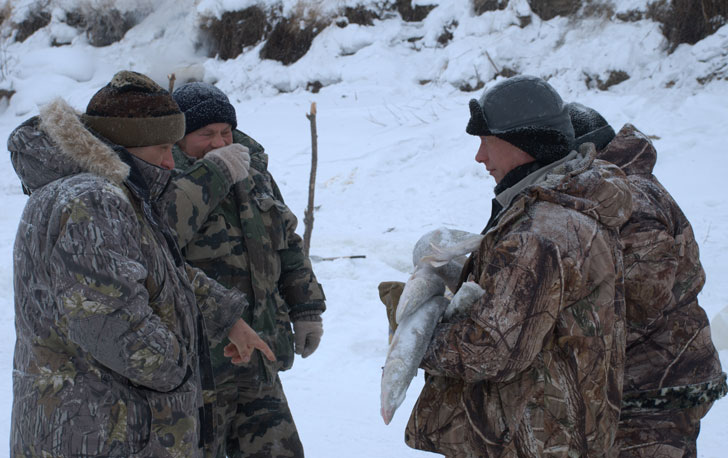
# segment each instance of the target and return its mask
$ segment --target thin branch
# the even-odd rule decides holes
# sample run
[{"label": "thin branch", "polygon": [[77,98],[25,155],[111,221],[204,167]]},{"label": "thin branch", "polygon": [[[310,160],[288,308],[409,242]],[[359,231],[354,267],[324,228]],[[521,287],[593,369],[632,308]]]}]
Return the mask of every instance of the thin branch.
[{"label": "thin branch", "polygon": [[314,101],[311,105],[310,113],[305,116],[310,120],[312,152],[312,160],[309,184],[308,205],[304,213],[304,224],[303,251],[305,256],[309,257],[310,242],[314,221],[314,199],[317,164],[317,140],[316,117],[316,104]]},{"label": "thin branch", "polygon": [[496,71],[496,75],[500,74],[500,71],[497,66],[492,59],[488,51],[486,49],[485,53],[489,61],[495,70]]}]

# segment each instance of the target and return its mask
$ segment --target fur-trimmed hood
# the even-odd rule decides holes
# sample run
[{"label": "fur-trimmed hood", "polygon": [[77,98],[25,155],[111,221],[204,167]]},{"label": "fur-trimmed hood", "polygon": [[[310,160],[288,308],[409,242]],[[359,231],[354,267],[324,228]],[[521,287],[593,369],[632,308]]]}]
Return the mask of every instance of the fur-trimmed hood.
[{"label": "fur-trimmed hood", "polygon": [[40,114],[24,122],[9,135],[7,147],[11,154],[11,161],[26,191],[31,193],[51,182],[64,177],[86,172],[106,178],[115,183],[120,184],[129,176],[130,168],[119,156],[112,145],[97,137],[83,125],[77,112],[60,97],[40,109]]}]

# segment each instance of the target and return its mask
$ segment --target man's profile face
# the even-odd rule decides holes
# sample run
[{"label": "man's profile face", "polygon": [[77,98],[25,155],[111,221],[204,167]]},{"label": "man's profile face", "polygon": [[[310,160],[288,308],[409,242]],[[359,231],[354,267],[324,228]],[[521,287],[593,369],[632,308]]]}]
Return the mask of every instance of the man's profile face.
[{"label": "man's profile face", "polygon": [[174,168],[174,160],[172,154],[172,150],[173,144],[160,144],[162,145],[157,145],[138,147],[131,147],[125,148],[133,155],[149,163],[165,169],[170,170]]},{"label": "man's profile face", "polygon": [[481,143],[475,158],[476,161],[485,165],[487,170],[497,183],[501,181],[505,175],[516,167],[534,161],[534,158],[519,148],[495,136],[480,136]]},{"label": "man's profile face", "polygon": [[189,156],[199,159],[211,150],[232,144],[232,126],[227,123],[212,123],[187,134],[183,139],[178,142],[178,146]]}]

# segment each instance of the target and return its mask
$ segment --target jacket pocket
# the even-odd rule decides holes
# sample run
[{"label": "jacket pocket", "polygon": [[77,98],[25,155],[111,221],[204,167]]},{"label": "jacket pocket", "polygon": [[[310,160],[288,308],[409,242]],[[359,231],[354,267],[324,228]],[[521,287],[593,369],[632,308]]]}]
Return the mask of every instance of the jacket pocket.
[{"label": "jacket pocket", "polygon": [[198,449],[199,435],[199,408],[202,404],[201,393],[195,389],[192,381],[197,379],[193,377],[178,389],[168,393],[149,391],[144,392],[150,411],[150,449],[148,454],[156,456],[158,450],[164,450],[170,456],[194,456]]},{"label": "jacket pocket", "polygon": [[277,200],[270,194],[259,194],[251,196],[260,212],[262,222],[270,239],[272,249],[276,251],[287,248],[287,231],[286,222],[284,215],[288,208],[281,202]]}]

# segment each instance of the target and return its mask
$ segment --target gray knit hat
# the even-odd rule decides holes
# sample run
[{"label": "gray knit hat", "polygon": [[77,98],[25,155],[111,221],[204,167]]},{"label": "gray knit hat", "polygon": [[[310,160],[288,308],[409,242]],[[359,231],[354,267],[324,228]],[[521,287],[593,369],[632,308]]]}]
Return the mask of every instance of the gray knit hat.
[{"label": "gray knit hat", "polygon": [[235,110],[228,98],[223,92],[212,84],[200,82],[191,82],[181,86],[173,92],[173,97],[185,115],[186,121],[185,135],[213,123],[229,123],[233,129],[237,127],[237,122]]},{"label": "gray knit hat", "polygon": [[111,82],[97,92],[90,100],[85,113],[81,117],[85,125],[115,144],[126,147],[139,147],[175,143],[184,136],[184,116],[177,104],[169,93],[145,75],[130,71],[120,71],[114,75]]},{"label": "gray knit hat", "polygon": [[516,146],[529,154],[542,164],[547,164],[563,158],[573,149],[575,137],[568,111],[556,90],[544,80],[535,76],[520,75],[505,80],[486,90],[479,100],[471,99],[469,103],[471,117],[466,128],[468,134],[480,136],[495,136]]}]

